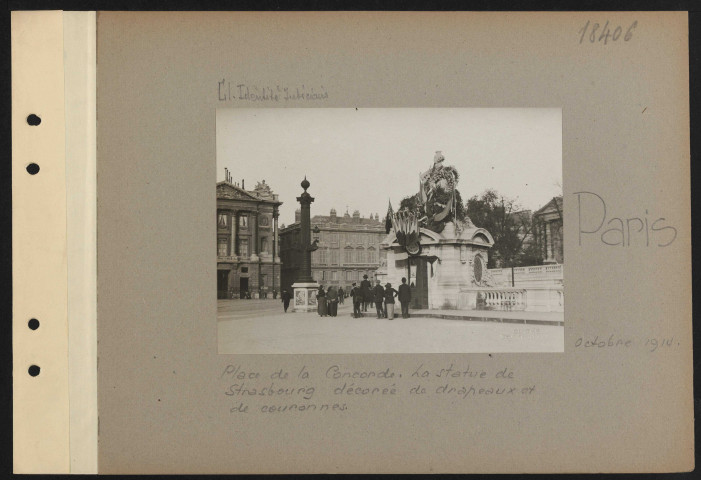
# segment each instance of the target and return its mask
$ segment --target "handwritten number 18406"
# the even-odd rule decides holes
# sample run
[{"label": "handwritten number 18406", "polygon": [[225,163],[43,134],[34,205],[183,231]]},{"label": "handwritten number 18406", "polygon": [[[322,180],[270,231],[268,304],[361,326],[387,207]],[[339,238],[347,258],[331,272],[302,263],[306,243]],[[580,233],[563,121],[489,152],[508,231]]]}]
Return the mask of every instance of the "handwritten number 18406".
[{"label": "handwritten number 18406", "polygon": [[584,42],[585,38],[589,40],[590,43],[601,42],[605,45],[610,41],[615,42],[622,38],[626,42],[631,40],[634,30],[637,26],[637,20],[630,24],[624,34],[623,36],[624,27],[618,25],[612,31],[609,25],[609,21],[606,22],[602,29],[599,23],[592,23],[589,21],[577,32],[580,33],[580,44]]}]

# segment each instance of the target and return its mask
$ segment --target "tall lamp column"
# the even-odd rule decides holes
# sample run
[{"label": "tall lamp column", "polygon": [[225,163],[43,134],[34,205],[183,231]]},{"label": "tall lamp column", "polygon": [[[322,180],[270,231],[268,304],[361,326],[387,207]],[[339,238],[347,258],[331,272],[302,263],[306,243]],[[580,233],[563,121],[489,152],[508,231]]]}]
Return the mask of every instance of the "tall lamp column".
[{"label": "tall lamp column", "polygon": [[311,253],[318,248],[318,240],[311,241],[310,205],[315,200],[307,191],[310,185],[309,181],[305,177],[301,184],[304,191],[297,199],[301,206],[300,229],[300,251],[301,257],[300,268],[297,280],[292,286],[294,294],[294,312],[307,312],[316,310],[317,306],[316,299],[316,292],[319,286],[314,280],[311,273]]}]

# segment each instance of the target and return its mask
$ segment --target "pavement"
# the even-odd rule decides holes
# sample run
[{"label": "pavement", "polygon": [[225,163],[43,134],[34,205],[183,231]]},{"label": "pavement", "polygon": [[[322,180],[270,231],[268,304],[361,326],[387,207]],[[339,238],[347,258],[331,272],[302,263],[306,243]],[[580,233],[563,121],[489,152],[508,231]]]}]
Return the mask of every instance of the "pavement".
[{"label": "pavement", "polygon": [[560,312],[502,311],[474,310],[427,310],[415,310],[410,313],[416,316],[428,318],[440,318],[456,320],[488,322],[513,323],[517,324],[546,325],[551,325],[564,326],[564,313]]},{"label": "pavement", "polygon": [[220,354],[363,354],[392,353],[446,353],[563,352],[564,346],[563,313],[471,311],[437,311],[427,310],[411,311],[411,318],[378,319],[370,307],[363,318],[353,318],[351,302],[339,306],[338,317],[319,317],[315,312],[305,313],[284,313],[280,300],[218,300],[218,346]]}]

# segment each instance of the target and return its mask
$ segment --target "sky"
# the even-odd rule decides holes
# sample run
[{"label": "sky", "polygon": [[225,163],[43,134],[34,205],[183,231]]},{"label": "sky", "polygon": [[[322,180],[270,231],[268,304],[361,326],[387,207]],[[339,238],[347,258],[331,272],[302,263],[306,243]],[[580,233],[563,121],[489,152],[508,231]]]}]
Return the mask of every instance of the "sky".
[{"label": "sky", "polygon": [[396,211],[402,198],[418,193],[419,174],[430,168],[436,151],[441,151],[445,158],[444,165],[454,165],[460,176],[457,187],[464,201],[489,189],[516,200],[523,209],[536,210],[562,191],[562,110],[537,108],[520,109],[410,108],[359,109],[349,108],[264,108],[242,109],[217,109],[216,128],[217,182],[224,180],[224,167],[229,169],[235,182],[245,181],[245,189],[252,190],[263,178],[284,204],[280,207],[280,224],[291,224],[294,220],[294,210],[300,206],[295,200],[303,191],[300,185],[305,176],[311,184],[308,191],[315,199],[311,206],[311,215],[328,215],[331,208],[335,208],[340,216],[348,209],[351,215],[357,209],[363,217],[377,213],[384,218],[389,200]]}]

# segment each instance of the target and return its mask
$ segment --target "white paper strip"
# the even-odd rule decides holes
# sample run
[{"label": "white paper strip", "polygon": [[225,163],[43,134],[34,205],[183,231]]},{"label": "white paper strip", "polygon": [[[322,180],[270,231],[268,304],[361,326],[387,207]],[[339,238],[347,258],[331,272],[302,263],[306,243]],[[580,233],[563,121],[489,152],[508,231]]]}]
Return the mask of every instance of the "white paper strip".
[{"label": "white paper strip", "polygon": [[66,131],[66,157],[68,293],[70,424],[70,472],[77,474],[97,474],[97,378],[96,301],[96,73],[96,12],[63,12],[64,42]]},{"label": "white paper strip", "polygon": [[[69,473],[68,331],[67,324],[67,268],[64,81],[62,12],[46,11],[42,12],[12,12],[12,86],[13,282],[13,447],[14,473]],[[27,118],[32,113],[42,120],[37,126],[28,125]],[[26,166],[33,163],[39,165],[40,171],[32,176]],[[33,318],[39,320],[39,327],[33,330],[28,327],[28,321]],[[40,368],[38,375],[32,377],[28,372],[31,366]]]}]

